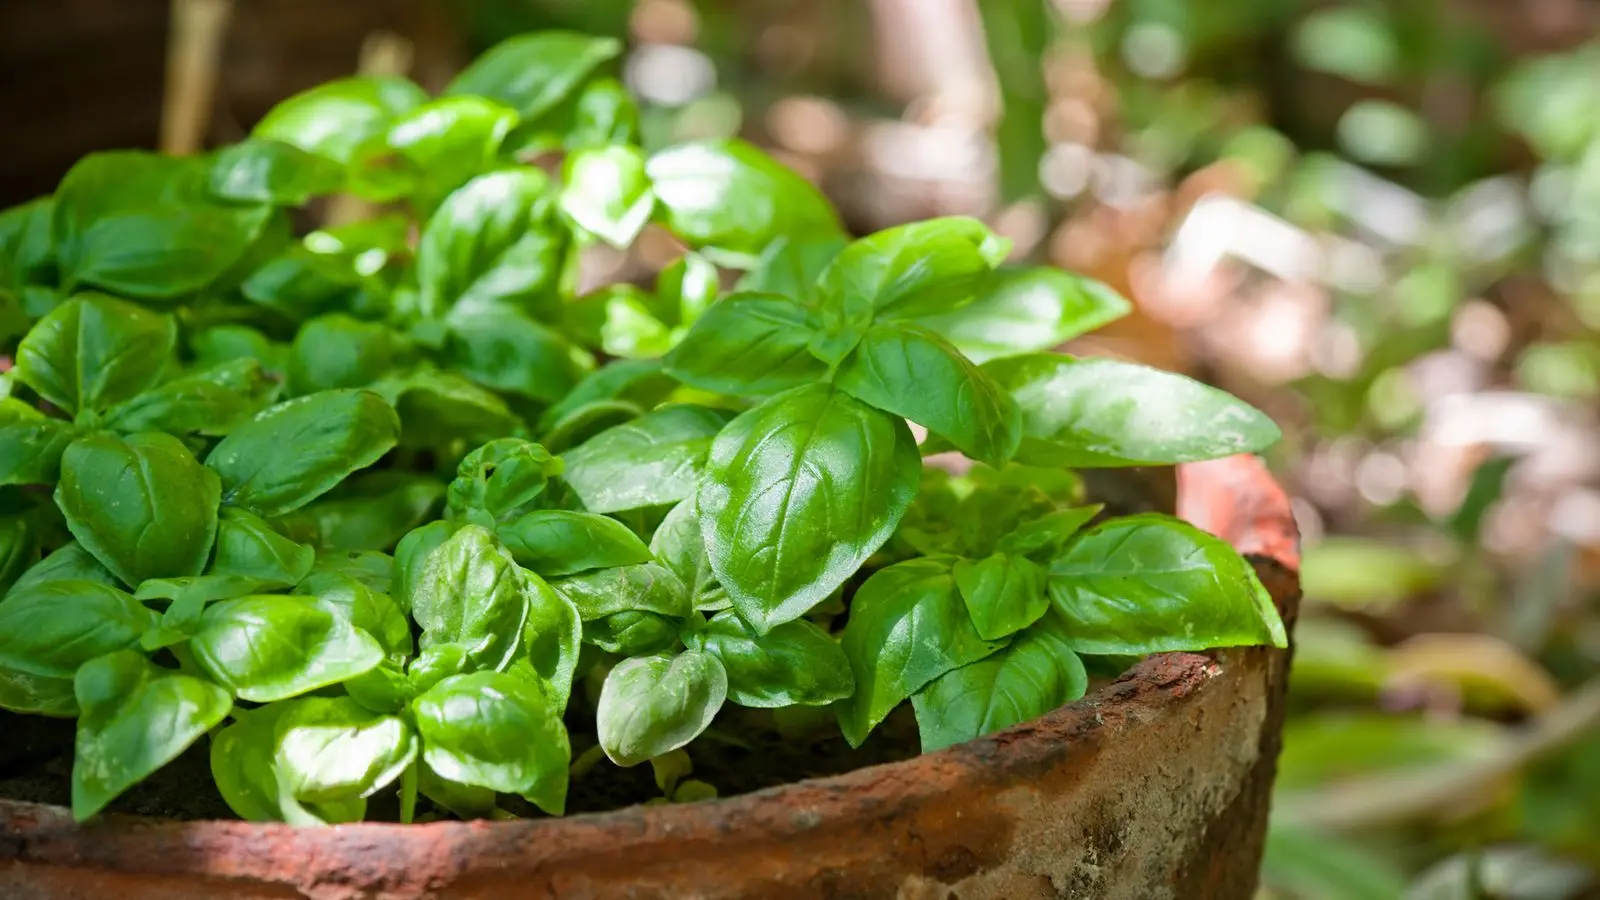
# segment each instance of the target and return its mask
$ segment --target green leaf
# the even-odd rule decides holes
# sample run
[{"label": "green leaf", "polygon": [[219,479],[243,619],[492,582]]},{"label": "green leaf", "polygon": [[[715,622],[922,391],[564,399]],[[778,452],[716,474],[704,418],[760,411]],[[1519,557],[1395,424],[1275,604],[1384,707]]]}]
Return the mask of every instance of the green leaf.
[{"label": "green leaf", "polygon": [[456,476],[447,489],[447,515],[453,520],[479,524],[489,528],[516,518],[533,509],[536,501],[544,492],[551,478],[562,474],[564,464],[539,444],[514,438],[504,438],[485,443],[465,456],[458,466]]},{"label": "green leaf", "polygon": [[524,119],[534,119],[574,93],[582,82],[600,65],[620,54],[623,45],[617,39],[555,30],[546,30],[505,39],[480,56],[454,79],[446,89],[446,95],[478,95],[501,102],[517,110]]},{"label": "green leaf", "polygon": [[1035,558],[1035,555],[1053,555],[1071,538],[1104,509],[1102,503],[1086,506],[1057,510],[1024,522],[998,540],[995,546],[998,552]]},{"label": "green leaf", "polygon": [[392,593],[396,601],[409,613],[415,602],[417,592],[424,578],[433,552],[454,534],[457,526],[447,521],[434,521],[414,529],[399,541],[394,554],[394,573],[392,583]]},{"label": "green leaf", "polygon": [[305,527],[314,535],[318,546],[327,550],[380,551],[393,547],[407,532],[433,517],[445,493],[445,485],[431,476],[390,469],[359,473],[347,479],[334,492],[280,519],[280,525]]},{"label": "green leaf", "polygon": [[447,353],[455,368],[478,383],[499,391],[519,395],[543,402],[552,402],[567,394],[582,377],[584,368],[575,348],[559,332],[534,320],[518,308],[507,304],[486,305],[457,305],[448,315]]},{"label": "green leaf", "polygon": [[328,82],[295,95],[273,107],[252,130],[252,137],[283,142],[344,165],[351,163],[360,147],[384,134],[399,117],[427,101],[427,94],[411,81],[399,76],[360,76]]},{"label": "green leaf", "polygon": [[178,436],[194,434],[220,436],[251,418],[276,397],[280,384],[270,378],[255,358],[238,358],[184,374],[120,403],[108,412],[104,421],[106,427],[120,432],[161,431]]},{"label": "green leaf", "polygon": [[291,144],[275,140],[249,139],[240,143],[227,146],[218,152],[210,167],[209,186],[212,193],[228,200],[284,206],[300,206],[316,196],[334,193],[342,184],[343,174],[339,166],[325,157],[317,156]]},{"label": "green leaf", "polygon": [[395,781],[418,754],[418,740],[408,725],[398,716],[373,714],[348,697],[312,697],[289,701],[276,723],[276,776],[288,783],[280,785],[298,800],[312,802],[337,802],[369,797]]},{"label": "green leaf", "polygon": [[498,532],[518,564],[546,578],[570,575],[592,569],[602,569],[650,562],[653,558],[649,549],[633,532],[617,520],[596,514],[563,510],[534,510],[501,527]]},{"label": "green leaf", "polygon": [[660,564],[677,575],[687,588],[693,608],[702,611],[716,611],[728,608],[732,603],[717,581],[706,552],[701,522],[695,498],[691,497],[677,504],[662,521],[653,534],[649,551]]},{"label": "green leaf", "polygon": [[1089,680],[1081,659],[1072,651],[1065,624],[1051,615],[1019,634],[1009,646],[985,659],[956,668],[935,679],[912,696],[923,752],[927,753],[973,739],[1039,717],[1083,696]]},{"label": "green leaf", "polygon": [[542,435],[541,440],[552,452],[563,453],[573,446],[578,446],[608,429],[628,422],[641,416],[645,411],[633,403],[601,400],[579,407]]},{"label": "green leaf", "polygon": [[538,426],[541,432],[549,431],[574,412],[596,401],[613,400],[636,404],[643,409],[649,409],[667,397],[676,386],[675,380],[664,373],[661,361],[652,359],[621,359],[612,361],[590,373],[540,416]]},{"label": "green leaf", "polygon": [[15,588],[0,605],[0,667],[28,675],[70,679],[80,666],[97,657],[134,646],[144,632],[158,623],[160,617],[129,595],[113,587],[90,581],[62,580]]},{"label": "green leaf", "polygon": [[535,314],[556,308],[554,294],[566,251],[566,238],[554,219],[555,198],[549,178],[536,168],[515,168],[480,175],[449,195],[431,216],[422,231],[417,252],[418,311],[423,319],[441,319],[453,306],[488,307],[501,301]]},{"label": "green leaf", "polygon": [[10,398],[0,399],[0,485],[51,484],[59,479],[60,459],[65,449],[79,434],[78,429],[69,422],[45,416],[20,401]]},{"label": "green leaf", "polygon": [[312,394],[276,405],[231,432],[209,454],[205,463],[221,477],[224,501],[269,518],[287,513],[322,495],[353,472],[371,465],[395,445],[400,425],[394,409],[379,396],[362,390],[333,390]]},{"label": "green leaf", "polygon": [[511,662],[529,612],[530,585],[527,576],[487,529],[471,525],[463,527],[432,552],[411,600],[411,613],[422,630],[421,647],[450,643],[464,645],[474,667],[501,670]]},{"label": "green leaf", "polygon": [[325,390],[366,387],[384,375],[407,356],[408,343],[399,333],[380,323],[362,321],[342,313],[319,316],[303,324],[295,337],[287,363],[288,384],[292,395],[303,395]]},{"label": "green leaf", "polygon": [[657,277],[656,287],[661,313],[671,325],[691,326],[715,303],[721,287],[720,274],[714,264],[699,254],[691,252],[685,254],[661,270]]},{"label": "green leaf", "polygon": [[502,142],[518,121],[517,111],[481,96],[448,96],[431,100],[399,117],[388,131],[385,143],[405,161],[406,168],[418,183],[413,192],[422,198],[421,207],[431,210],[443,196],[495,165]]},{"label": "green leaf", "polygon": [[590,79],[577,96],[571,101],[572,117],[561,143],[569,150],[638,142],[640,129],[638,105],[621,81],[611,76]]},{"label": "green leaf", "polygon": [[578,666],[583,634],[583,624],[578,610],[569,600],[539,578],[530,576],[529,615],[523,631],[522,657],[509,668],[512,673],[531,672],[548,691],[559,715],[565,712]]},{"label": "green leaf", "polygon": [[1056,354],[1035,354],[995,360],[981,367],[1003,389],[1009,391],[1022,411],[1024,441],[1018,460],[1052,467],[1079,468],[1177,464],[1265,450],[1282,436],[1277,426],[1264,414],[1232,396],[1181,375],[1126,362],[1103,359],[1079,360]]},{"label": "green leaf", "polygon": [[191,744],[226,718],[233,704],[226,691],[203,680],[158,668],[133,651],[121,651],[93,660],[80,668],[75,678],[75,693],[81,713],[78,721],[72,782],[72,809],[75,820],[82,821],[97,813],[123,792],[172,761]]},{"label": "green leaf", "polygon": [[710,307],[678,345],[664,359],[669,374],[683,383],[702,390],[731,395],[765,395],[820,381],[827,375],[828,366],[806,349],[813,336],[807,312],[789,298],[769,294],[735,294]]},{"label": "green leaf", "polygon": [[41,535],[33,517],[25,513],[0,518],[0,598],[4,595],[25,571],[39,561]]},{"label": "green leaf", "polygon": [[582,623],[583,642],[597,647],[603,651],[623,657],[633,657],[668,651],[677,646],[684,620],[646,611],[626,610],[596,620]]},{"label": "green leaf", "polygon": [[98,432],[74,441],[63,454],[61,479],[54,496],[76,540],[125,583],[135,585],[147,578],[199,574],[205,566],[218,526],[219,483],[216,474],[201,466],[178,440],[166,434],[146,433],[122,437]]},{"label": "green leaf", "polygon": [[655,206],[655,198],[645,171],[646,161],[642,151],[632,146],[617,145],[576,151],[566,157],[563,168],[564,186],[561,197],[561,208],[576,224],[618,248],[626,248],[648,222]]},{"label": "green leaf", "polygon": [[25,572],[11,587],[5,596],[10,597],[36,586],[58,581],[90,581],[113,587],[120,587],[117,578],[76,541],[71,541],[50,554]]},{"label": "green leaf", "polygon": [[713,439],[730,419],[726,411],[689,404],[673,404],[656,410],[638,419],[607,429],[564,455],[566,480],[590,512],[609,513],[677,502],[692,494]]},{"label": "green leaf", "polygon": [[997,553],[981,560],[958,560],[952,568],[955,580],[978,633],[986,640],[1000,640],[1031,625],[1040,619],[1049,608],[1050,600],[1045,587],[1045,569],[1022,556]]},{"label": "green leaf", "polygon": [[396,658],[410,655],[413,649],[411,626],[404,611],[389,594],[346,572],[332,571],[313,571],[296,586],[294,594],[314,596],[321,604],[340,613],[357,628],[376,638],[389,657]]},{"label": "green leaf", "polygon": [[217,532],[215,556],[210,569],[210,574],[235,574],[284,585],[294,585],[309,573],[315,559],[315,553],[312,547],[291,540],[273,529],[268,523],[251,513],[235,508],[222,510]]},{"label": "green leaf", "polygon": [[794,299],[810,310],[822,298],[818,279],[848,242],[844,237],[836,235],[809,239],[798,239],[781,236],[772,241],[762,254],[756,267],[752,269],[737,283],[735,290],[739,292],[773,293]]},{"label": "green leaf", "polygon": [[284,370],[283,360],[287,347],[271,340],[256,329],[241,325],[220,325],[193,332],[189,338],[190,350],[195,354],[197,367],[211,367],[226,363],[236,363],[242,360],[256,363],[268,372],[278,373]]},{"label": "green leaf", "polygon": [[841,645],[854,673],[856,692],[836,707],[839,722],[848,743],[859,748],[869,734],[896,706],[948,671],[979,661],[1005,646],[1005,641],[985,641],[974,627],[952,573],[953,558],[920,558],[883,568],[871,576],[855,593]]},{"label": "green leaf", "polygon": [[608,757],[619,766],[629,767],[685,746],[709,726],[727,697],[728,675],[714,654],[689,649],[673,657],[665,654],[623,660],[607,674],[598,700],[596,719],[599,741]]},{"label": "green leaf", "polygon": [[831,205],[815,186],[749,143],[737,139],[680,144],[657,153],[648,161],[647,170],[668,227],[690,244],[754,254],[762,251],[775,237],[831,237],[842,231]]},{"label": "green leaf", "polygon": [[974,362],[981,363],[997,358],[1048,350],[1125,316],[1131,311],[1131,303],[1101,282],[1050,267],[997,269],[980,284],[975,301],[952,311],[919,317],[917,323],[941,335]]},{"label": "green leaf", "polygon": [[852,669],[840,645],[821,628],[803,619],[780,624],[764,635],[758,635],[730,610],[715,615],[704,628],[686,637],[688,647],[714,654],[726,670],[729,700],[746,707],[772,708],[796,705],[822,706],[850,696],[855,690]]},{"label": "green leaf", "polygon": [[380,644],[330,607],[308,598],[261,594],[222,601],[207,607],[189,647],[198,665],[209,676],[243,700],[266,703],[291,697],[352,678],[377,666],[384,656]]},{"label": "green leaf", "polygon": [[670,350],[674,336],[667,324],[658,318],[653,307],[658,305],[642,290],[631,284],[613,284],[581,297],[567,307],[567,325],[576,338],[587,345],[600,347],[606,354],[626,359],[655,358]]},{"label": "green leaf", "polygon": [[436,449],[457,443],[472,446],[522,431],[523,425],[500,397],[457,374],[429,369],[420,369],[405,376],[385,378],[369,388],[385,399],[398,414],[401,423],[400,444],[405,447]]},{"label": "green leaf", "polygon": [[996,467],[1002,467],[1016,451],[1021,439],[1021,413],[1012,398],[950,344],[928,330],[913,325],[888,323],[873,326],[839,369],[834,380],[838,388],[867,403],[916,422],[948,440],[968,456]]},{"label": "green leaf", "polygon": [[36,323],[17,348],[16,377],[50,402],[71,414],[100,412],[153,386],[171,361],[177,335],[176,324],[170,316],[150,312],[138,306],[103,295],[87,294],[73,297]]},{"label": "green leaf", "polygon": [[278,801],[279,792],[273,765],[276,754],[278,721],[290,707],[290,703],[278,703],[251,710],[234,710],[235,721],[215,734],[211,742],[209,758],[213,780],[225,803],[242,819],[255,822],[281,821],[284,817]]},{"label": "green leaf", "polygon": [[44,285],[55,281],[55,250],[52,242],[51,225],[55,202],[53,197],[43,197],[0,211],[0,298],[9,295],[28,315],[37,316],[43,312],[34,310],[29,300],[30,296],[49,291]]},{"label": "green leaf", "polygon": [[286,584],[243,575],[225,574],[193,576],[165,579],[150,579],[141,583],[134,595],[136,600],[145,601],[163,599],[172,601],[161,615],[159,625],[145,632],[139,640],[140,647],[148,653],[185,642],[198,630],[201,617],[209,603],[286,587]]},{"label": "green leaf", "polygon": [[360,276],[336,260],[313,253],[302,246],[295,246],[268,260],[250,273],[240,285],[241,294],[250,302],[275,311],[294,322],[334,310],[356,308],[362,287]]},{"label": "green leaf", "polygon": [[69,678],[56,678],[33,675],[0,666],[0,709],[20,714],[45,716],[55,718],[77,718],[79,711],[73,691],[73,681]]},{"label": "green leaf", "polygon": [[712,447],[698,496],[704,539],[712,568],[739,614],[760,633],[803,615],[847,580],[887,540],[915,496],[921,465],[912,435],[902,420],[874,409],[824,384],[797,388],[774,397],[728,424]]},{"label": "green leaf", "polygon": [[1048,590],[1054,606],[1070,627],[1065,640],[1079,653],[1140,655],[1160,652],[1264,644],[1287,647],[1286,631],[1271,598],[1249,563],[1225,542],[1177,519],[1155,514],[1144,514],[1108,521],[1082,534],[1055,557],[1049,568]]},{"label": "green leaf", "polygon": [[594,621],[625,611],[643,611],[680,619],[687,619],[691,613],[686,586],[669,569],[649,562],[603,569],[586,574],[562,578],[552,582],[552,587],[573,603],[584,621]]},{"label": "green leaf", "polygon": [[554,702],[538,686],[505,673],[479,672],[447,678],[416,699],[413,708],[424,760],[431,769],[446,779],[496,791],[522,794],[552,816],[564,812],[570,749],[566,730]]}]

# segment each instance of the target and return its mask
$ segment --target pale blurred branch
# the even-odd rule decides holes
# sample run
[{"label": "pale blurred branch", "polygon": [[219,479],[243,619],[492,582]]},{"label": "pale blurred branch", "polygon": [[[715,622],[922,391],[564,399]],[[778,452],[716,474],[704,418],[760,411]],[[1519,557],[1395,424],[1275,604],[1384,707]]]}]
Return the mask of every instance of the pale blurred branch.
[{"label": "pale blurred branch", "polygon": [[160,147],[167,154],[187,155],[200,149],[209,125],[217,81],[218,64],[233,6],[233,0],[173,0],[167,59],[165,93],[162,111]]}]

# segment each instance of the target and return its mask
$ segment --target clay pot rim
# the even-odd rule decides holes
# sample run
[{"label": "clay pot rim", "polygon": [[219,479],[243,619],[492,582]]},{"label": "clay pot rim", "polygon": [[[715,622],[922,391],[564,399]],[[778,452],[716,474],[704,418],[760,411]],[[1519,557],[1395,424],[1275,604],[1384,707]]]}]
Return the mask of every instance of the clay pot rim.
[{"label": "clay pot rim", "polygon": [[[77,825],[66,808],[0,799],[0,851],[7,837],[69,842],[81,865],[91,862],[83,856],[112,855],[122,838],[151,849],[176,839],[192,849],[218,842],[239,842],[262,849],[294,847],[307,853],[307,868],[323,868],[314,857],[329,859],[383,846],[403,855],[448,844],[457,859],[472,865],[479,857],[532,856],[549,863],[587,854],[612,855],[645,845],[768,842],[839,823],[878,819],[937,799],[954,781],[1001,790],[1060,761],[1062,742],[1091,735],[1111,720],[1137,721],[1151,714],[1151,708],[1182,701],[1234,662],[1245,663],[1262,648],[1235,648],[1204,653],[1172,652],[1150,656],[1108,686],[1039,718],[963,744],[904,760],[710,801],[679,805],[641,806],[565,817],[503,821],[445,821],[419,824],[359,823],[318,828],[226,820],[176,821],[115,814]],[[1297,599],[1298,537],[1287,498],[1258,457],[1243,455],[1179,466],[1179,513],[1187,520],[1226,539],[1255,564],[1283,613],[1292,620]],[[167,869],[167,861],[148,859],[150,868]]]}]

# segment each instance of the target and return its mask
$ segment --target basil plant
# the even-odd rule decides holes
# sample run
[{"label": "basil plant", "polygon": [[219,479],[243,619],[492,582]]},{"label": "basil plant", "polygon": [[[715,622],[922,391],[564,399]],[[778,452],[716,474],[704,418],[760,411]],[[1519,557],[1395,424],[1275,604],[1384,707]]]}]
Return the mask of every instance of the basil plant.
[{"label": "basil plant", "polygon": [[[1279,437],[1267,417],[1222,392],[1156,369],[1047,351],[1128,311],[1105,286],[1055,269],[1001,266],[1008,245],[974,218],[932,219],[850,240],[826,199],[803,178],[739,140],[642,147],[635,104],[613,75],[618,42],[557,31],[515,37],[487,52],[435,98],[403,77],[344,78],[284,100],[242,142],[198,157],[96,152],[72,167],[53,195],[0,213],[0,447],[0,709],[77,720],[71,808],[83,820],[200,741],[209,751],[216,790],[242,818],[308,824],[362,820],[374,795],[398,796],[398,818],[506,815],[504,805],[562,814],[575,757],[673,769],[728,707],[821,707],[853,746],[908,700],[927,751],[1036,717],[1084,694],[1089,667],[1161,651],[1285,643],[1284,626],[1249,564],[1220,540],[1163,514],[1110,518],[1086,498],[1075,469],[1174,464],[1263,449]],[[595,243],[626,247],[648,226],[670,233],[687,251],[651,281],[583,289],[579,258]],[[371,216],[303,231],[333,195],[358,200]],[[972,461],[959,477],[922,461],[950,451]]]}]

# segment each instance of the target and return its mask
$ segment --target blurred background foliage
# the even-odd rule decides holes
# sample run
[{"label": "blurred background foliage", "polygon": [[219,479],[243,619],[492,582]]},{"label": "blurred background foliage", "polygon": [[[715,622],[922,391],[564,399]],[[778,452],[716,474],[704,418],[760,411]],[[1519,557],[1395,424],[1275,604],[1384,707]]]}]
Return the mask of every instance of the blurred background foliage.
[{"label": "blurred background foliage", "polygon": [[[626,38],[625,84],[641,99],[647,143],[739,133],[765,145],[828,191],[857,232],[933,214],[979,214],[1016,240],[1016,254],[1095,275],[1135,300],[1137,313],[1069,350],[1133,358],[1208,379],[1260,405],[1288,434],[1271,461],[1293,498],[1304,537],[1305,604],[1262,896],[1279,900],[1561,900],[1600,897],[1600,160],[1600,5],[1590,0],[348,0],[127,0],[0,1],[0,125],[9,164],[0,175],[0,206],[48,192],[73,159],[89,150],[173,141],[167,66],[199,29],[221,37],[198,141],[236,140],[279,97],[352,70],[400,71],[435,89],[472,53],[524,29],[569,28]],[[603,277],[647,277],[678,253],[663,239],[590,262]]]}]

